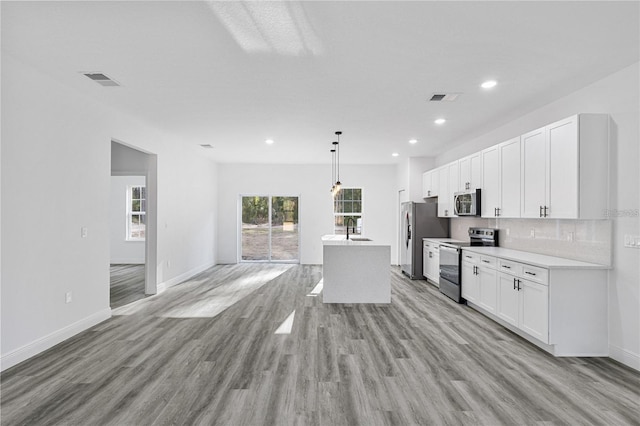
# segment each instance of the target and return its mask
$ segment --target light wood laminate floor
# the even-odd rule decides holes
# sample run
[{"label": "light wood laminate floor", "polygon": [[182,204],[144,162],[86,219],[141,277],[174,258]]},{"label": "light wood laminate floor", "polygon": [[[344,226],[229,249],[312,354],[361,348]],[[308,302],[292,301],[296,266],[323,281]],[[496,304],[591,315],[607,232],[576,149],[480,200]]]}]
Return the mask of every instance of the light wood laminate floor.
[{"label": "light wood laminate floor", "polygon": [[[465,306],[453,303],[424,281],[410,281],[393,268],[391,305],[325,305],[320,296],[308,295],[321,279],[321,266],[241,265],[217,266],[161,294],[114,310],[114,317],[1,374],[1,425],[158,425],[162,424],[279,425],[428,425],[463,424],[502,425],[539,424],[612,425],[639,424],[640,374],[607,358],[554,358]],[[274,334],[280,324],[295,310],[291,334]]]}]

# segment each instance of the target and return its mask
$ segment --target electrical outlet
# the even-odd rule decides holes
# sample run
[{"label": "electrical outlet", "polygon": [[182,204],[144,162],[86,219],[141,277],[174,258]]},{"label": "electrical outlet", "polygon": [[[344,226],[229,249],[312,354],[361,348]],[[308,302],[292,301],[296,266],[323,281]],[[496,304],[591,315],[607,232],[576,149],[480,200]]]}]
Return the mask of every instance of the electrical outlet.
[{"label": "electrical outlet", "polygon": [[570,242],[574,241],[575,237],[575,233],[573,232],[568,232],[567,235],[567,241],[571,241]]},{"label": "electrical outlet", "polygon": [[88,228],[86,227],[81,227],[81,238],[87,238],[88,234]]},{"label": "electrical outlet", "polygon": [[73,292],[69,291],[65,293],[65,303],[68,304],[72,302],[72,293]]},{"label": "electrical outlet", "polygon": [[507,236],[511,235],[510,234],[510,229],[508,228],[505,229],[506,235]]},{"label": "electrical outlet", "polygon": [[531,228],[530,232],[530,236],[531,238],[535,238],[535,229],[533,228]]}]

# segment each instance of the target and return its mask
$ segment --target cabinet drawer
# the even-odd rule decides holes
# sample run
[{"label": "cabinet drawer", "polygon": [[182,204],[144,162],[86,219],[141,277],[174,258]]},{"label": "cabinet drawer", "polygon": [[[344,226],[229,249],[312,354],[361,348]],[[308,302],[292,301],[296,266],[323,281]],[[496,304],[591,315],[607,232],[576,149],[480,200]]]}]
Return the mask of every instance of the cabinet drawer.
[{"label": "cabinet drawer", "polygon": [[522,264],[515,262],[508,261],[501,258],[498,262],[498,270],[507,273],[518,276],[522,276]]},{"label": "cabinet drawer", "polygon": [[493,269],[497,268],[496,267],[497,259],[493,257],[481,255],[479,265]]},{"label": "cabinet drawer", "polygon": [[540,283],[548,286],[548,269],[538,267],[524,264],[522,266],[522,277],[526,279]]},{"label": "cabinet drawer", "polygon": [[473,264],[477,264],[479,261],[480,256],[477,254],[463,250],[462,255],[462,260],[463,262],[467,262]]}]

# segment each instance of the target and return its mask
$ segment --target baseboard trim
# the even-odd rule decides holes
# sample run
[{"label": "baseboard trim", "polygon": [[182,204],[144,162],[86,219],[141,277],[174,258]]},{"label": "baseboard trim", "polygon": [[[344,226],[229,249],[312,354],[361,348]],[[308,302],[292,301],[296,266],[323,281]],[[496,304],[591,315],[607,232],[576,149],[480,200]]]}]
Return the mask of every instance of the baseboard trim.
[{"label": "baseboard trim", "polygon": [[144,257],[143,259],[135,258],[124,258],[122,259],[111,259],[110,262],[111,265],[118,264],[127,264],[144,265],[145,263]]},{"label": "baseboard trim", "polygon": [[167,289],[180,283],[211,267],[215,266],[218,263],[214,262],[209,262],[192,269],[181,274],[166,281],[157,284],[157,293],[161,293]]},{"label": "baseboard trim", "polygon": [[98,324],[112,317],[111,308],[106,308],[49,334],[0,357],[0,371],[3,371],[24,361],[44,351],[69,338]]},{"label": "baseboard trim", "polygon": [[640,355],[632,352],[626,349],[621,348],[615,345],[609,344],[609,356],[613,359],[633,369],[640,371]]}]

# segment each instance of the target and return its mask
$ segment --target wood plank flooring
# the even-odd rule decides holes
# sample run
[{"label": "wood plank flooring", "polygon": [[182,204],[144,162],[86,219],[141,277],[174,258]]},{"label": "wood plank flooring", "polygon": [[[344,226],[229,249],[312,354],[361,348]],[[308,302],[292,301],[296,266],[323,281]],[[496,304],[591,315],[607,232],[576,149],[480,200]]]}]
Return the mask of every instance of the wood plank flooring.
[{"label": "wood plank flooring", "polygon": [[136,301],[145,298],[145,264],[112,264],[110,267],[110,305],[111,309],[120,307]]},{"label": "wood plank flooring", "polygon": [[[392,305],[323,305],[321,296],[307,295],[321,279],[320,266],[219,265],[161,294],[115,310],[116,316],[1,374],[1,425],[151,425],[162,424],[195,425],[382,425],[636,425],[640,424],[640,374],[607,358],[554,358],[465,306],[453,303],[424,281],[410,281],[392,269]],[[295,317],[291,334],[273,334],[294,309]]]}]

